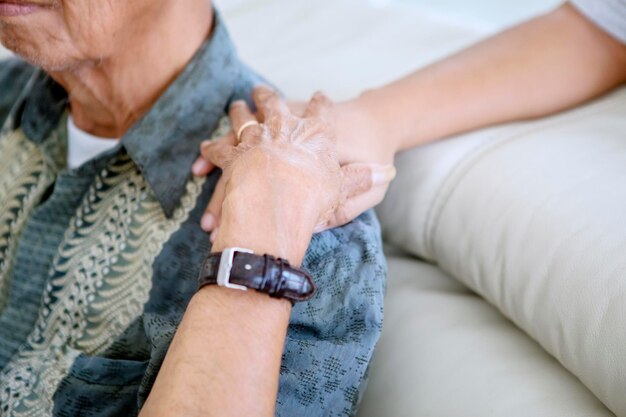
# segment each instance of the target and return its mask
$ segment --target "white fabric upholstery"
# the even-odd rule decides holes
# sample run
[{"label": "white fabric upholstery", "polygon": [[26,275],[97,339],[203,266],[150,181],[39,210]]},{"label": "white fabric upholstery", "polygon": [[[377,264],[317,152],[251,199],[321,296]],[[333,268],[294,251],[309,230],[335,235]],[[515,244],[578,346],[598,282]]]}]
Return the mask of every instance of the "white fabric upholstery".
[{"label": "white fabric upholstery", "polygon": [[604,417],[613,416],[580,382],[534,342],[479,297],[434,266],[401,256],[389,256],[390,271],[383,336],[377,349],[367,393],[359,413],[359,417],[579,417]]},{"label": "white fabric upholstery", "polygon": [[[626,414],[626,283],[626,90],[622,90],[592,105],[540,121],[482,131],[410,152],[398,158],[399,178],[379,211],[389,240],[416,254],[435,260],[440,266],[495,305],[575,374],[618,416]],[[443,154],[455,156],[452,161]]]},{"label": "white fabric upholstery", "polygon": [[[386,238],[410,252],[436,261],[454,277],[479,292],[558,358],[620,416],[626,416],[624,337],[626,256],[624,215],[626,211],[625,144],[625,93],[620,93],[591,107],[545,121],[492,129],[430,146],[399,157],[399,175],[380,211]],[[385,327],[360,417],[434,417],[604,417],[612,414],[576,379],[527,336],[485,302],[437,268],[400,254],[391,257]],[[473,42],[481,36],[460,23],[438,21],[410,7],[374,8],[359,0],[218,0],[243,58],[293,98],[305,98],[319,88],[338,99],[353,96],[366,87],[378,85]]]},{"label": "white fabric upholstery", "polygon": [[[624,336],[621,277],[624,273],[624,223],[619,216],[624,211],[624,143],[618,132],[623,131],[623,93],[590,107],[543,121],[495,128],[429,146],[399,158],[400,174],[380,212],[386,238],[413,253],[432,259],[494,304],[578,376],[618,414],[624,415]],[[453,314],[454,294],[440,293],[441,308],[433,302],[422,308],[430,290],[416,287],[413,297],[403,293],[394,298],[395,269],[391,270],[385,332],[362,410],[364,416],[399,415],[425,416],[512,415],[517,404],[519,416],[560,417],[610,415],[584,387],[544,354],[509,322],[499,318],[484,302],[473,296],[475,310],[460,308],[458,316],[467,319],[467,331],[461,321],[454,333],[457,346],[436,357],[442,349],[434,341],[430,353],[424,346],[439,333],[422,322],[420,315],[430,310]],[[462,27],[436,21],[410,8],[375,9],[353,1],[288,2],[280,0],[239,1],[224,11],[243,57],[291,96],[304,98],[319,88],[338,98],[350,97],[367,86],[377,85],[470,43],[482,35]],[[479,350],[489,352],[470,362],[462,346],[472,344],[491,328],[494,336],[484,339]],[[419,262],[407,261],[406,276],[419,280],[425,271]],[[465,383],[456,386],[443,384],[450,372]],[[405,312],[398,327],[393,326],[394,310]],[[266,19],[262,32],[251,29]]]},{"label": "white fabric upholstery", "polygon": [[319,88],[331,94],[335,100],[353,97],[368,87],[380,85],[474,42],[483,34],[470,29],[459,22],[453,25],[422,14],[419,9],[405,5],[393,7],[375,7],[362,0],[218,0],[242,58],[279,87],[290,98],[308,99]]}]

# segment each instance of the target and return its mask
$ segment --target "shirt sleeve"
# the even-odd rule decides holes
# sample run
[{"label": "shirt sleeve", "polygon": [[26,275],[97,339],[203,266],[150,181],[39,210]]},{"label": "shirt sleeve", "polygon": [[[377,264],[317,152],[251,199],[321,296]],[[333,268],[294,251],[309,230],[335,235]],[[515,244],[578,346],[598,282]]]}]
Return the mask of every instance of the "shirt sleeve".
[{"label": "shirt sleeve", "polygon": [[626,0],[571,0],[570,3],[589,19],[609,34],[626,45]]},{"label": "shirt sleeve", "polygon": [[279,392],[276,410],[276,417],[308,416],[350,416],[354,414],[364,388],[369,365],[382,328],[386,268],[378,222],[371,210],[345,226],[315,235],[303,263],[303,267],[311,273],[317,285],[317,292],[313,300],[296,304],[292,313],[281,366]]}]

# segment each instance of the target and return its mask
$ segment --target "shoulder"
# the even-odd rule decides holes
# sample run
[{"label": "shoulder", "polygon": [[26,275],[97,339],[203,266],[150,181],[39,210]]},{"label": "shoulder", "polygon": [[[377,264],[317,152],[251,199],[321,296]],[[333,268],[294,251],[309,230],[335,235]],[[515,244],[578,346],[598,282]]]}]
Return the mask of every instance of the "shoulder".
[{"label": "shoulder", "polygon": [[370,210],[345,226],[317,234],[313,237],[302,267],[311,273],[317,285],[317,293],[311,300],[295,305],[292,312],[281,368],[279,392],[276,416],[311,415],[352,415],[364,388],[368,368],[376,344],[382,330],[383,305],[386,271],[379,225],[374,212]]},{"label": "shoulder", "polygon": [[[313,237],[302,266],[311,273],[318,288],[316,297],[305,304],[316,305],[327,312],[335,311],[342,306],[359,310],[359,315],[354,311],[349,311],[347,317],[369,321],[366,325],[376,328],[382,323],[382,308],[386,274],[386,262],[384,257],[379,223],[373,210],[369,210],[345,226],[320,233]],[[337,329],[337,323],[332,320],[332,315],[324,315],[316,321],[316,326],[328,325],[327,330],[334,333]],[[298,316],[303,305],[297,305],[294,309],[294,317]],[[358,318],[360,313],[366,313],[367,318],[363,317]]]},{"label": "shoulder", "polygon": [[385,259],[382,255],[382,242],[379,223],[373,210],[369,210],[351,222],[341,227],[335,228],[315,235],[312,240],[309,249],[305,258],[304,263],[313,268],[317,267],[320,260],[326,257],[334,257],[339,254],[345,253],[345,257],[354,257],[358,259],[360,263],[379,263],[381,259]]},{"label": "shoulder", "polygon": [[3,124],[11,109],[26,85],[28,81],[35,71],[35,68],[18,58],[11,58],[0,60],[0,126]]}]

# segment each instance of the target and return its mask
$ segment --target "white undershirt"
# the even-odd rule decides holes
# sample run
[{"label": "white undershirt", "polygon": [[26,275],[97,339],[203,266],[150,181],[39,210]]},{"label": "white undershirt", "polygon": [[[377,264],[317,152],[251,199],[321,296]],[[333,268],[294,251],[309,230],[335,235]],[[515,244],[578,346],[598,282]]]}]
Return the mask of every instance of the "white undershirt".
[{"label": "white undershirt", "polygon": [[67,160],[69,169],[74,169],[80,166],[84,163],[106,151],[110,150],[117,145],[119,139],[98,137],[88,133],[78,128],[75,124],[71,116],[67,118],[68,151]]}]

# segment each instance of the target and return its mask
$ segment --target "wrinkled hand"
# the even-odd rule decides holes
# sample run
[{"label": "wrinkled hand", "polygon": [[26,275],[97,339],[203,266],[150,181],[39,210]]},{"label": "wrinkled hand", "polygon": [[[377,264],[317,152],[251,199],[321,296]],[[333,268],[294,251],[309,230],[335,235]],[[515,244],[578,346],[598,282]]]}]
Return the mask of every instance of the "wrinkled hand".
[{"label": "wrinkled hand", "polygon": [[[395,175],[395,170],[392,165],[354,163],[341,166],[336,152],[335,111],[333,103],[322,94],[316,94],[305,107],[301,117],[295,116],[277,94],[267,87],[257,87],[252,94],[258,111],[255,116],[243,101],[233,103],[229,113],[233,130],[227,135],[214,141],[204,141],[201,147],[201,156],[192,167],[195,175],[206,175],[217,166],[224,171],[202,221],[203,230],[212,231],[212,240],[216,239],[220,226],[223,207],[228,203],[229,196],[240,204],[262,201],[268,216],[281,216],[287,220],[286,209],[293,210],[298,213],[299,227],[310,227],[316,232],[347,223],[363,211],[375,205],[381,200],[388,185]],[[248,127],[244,130],[239,144],[235,134],[243,124],[255,120],[262,124]],[[248,207],[250,211],[259,207]]]}]

